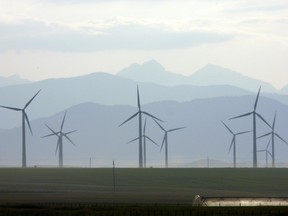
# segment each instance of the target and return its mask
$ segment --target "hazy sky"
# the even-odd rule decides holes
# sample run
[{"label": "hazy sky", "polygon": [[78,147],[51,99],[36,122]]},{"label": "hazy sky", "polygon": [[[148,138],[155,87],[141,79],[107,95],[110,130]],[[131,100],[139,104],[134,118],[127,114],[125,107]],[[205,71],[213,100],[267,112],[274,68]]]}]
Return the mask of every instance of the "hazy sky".
[{"label": "hazy sky", "polygon": [[33,80],[45,79],[51,77],[75,76],[100,71],[115,73],[134,62],[141,63],[151,59],[157,60],[169,71],[188,75],[209,63],[223,66],[240,72],[248,76],[270,82],[278,88],[288,84],[288,0],[157,0],[30,0],[0,0],[0,76],[8,76],[16,73],[26,78]]}]

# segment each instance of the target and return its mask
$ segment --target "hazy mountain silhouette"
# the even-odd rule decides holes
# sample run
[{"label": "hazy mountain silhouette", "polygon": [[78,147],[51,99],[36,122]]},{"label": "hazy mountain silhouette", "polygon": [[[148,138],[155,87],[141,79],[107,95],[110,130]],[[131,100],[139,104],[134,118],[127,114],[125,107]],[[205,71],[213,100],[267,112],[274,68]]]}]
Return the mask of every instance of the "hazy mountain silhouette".
[{"label": "hazy mountain silhouette", "polygon": [[281,89],[281,92],[284,94],[288,94],[288,85],[287,85],[285,86]]},{"label": "hazy mountain silhouette", "polygon": [[16,74],[8,77],[6,77],[0,76],[0,87],[12,85],[26,84],[32,82],[26,79],[21,78],[19,75]]},{"label": "hazy mountain silhouette", "polygon": [[142,65],[135,63],[129,66],[118,72],[119,76],[131,79],[135,81],[142,82],[148,82],[163,85],[172,86],[179,85],[190,84],[190,82],[187,78],[187,77],[182,75],[173,73],[166,71],[164,67],[156,61],[155,60],[151,60],[142,64]]},{"label": "hazy mountain silhouette", "polygon": [[[231,140],[231,135],[222,124],[220,120],[224,121],[235,131],[252,130],[252,117],[228,121],[230,117],[250,111],[254,104],[255,95],[252,96],[226,97],[199,99],[181,103],[170,101],[162,101],[148,104],[141,107],[146,111],[164,120],[164,126],[168,128],[187,126],[187,128],[169,135],[169,164],[188,164],[194,161],[209,157],[214,160],[220,160],[232,164],[232,154],[227,154]],[[88,166],[90,156],[93,166],[112,166],[112,160],[116,161],[116,166],[138,166],[138,143],[126,143],[137,136],[137,120],[132,121],[121,127],[117,126],[138,110],[134,106],[109,106],[92,103],[84,103],[68,108],[65,125],[65,130],[79,130],[71,135],[71,139],[77,144],[76,148],[68,142],[64,142],[64,165],[83,166]],[[31,125],[34,133],[33,137],[27,133],[27,165],[57,165],[59,159],[55,154],[57,138],[53,137],[44,139],[39,138],[50,131],[43,125],[46,123],[57,131],[65,110],[51,116],[31,121]],[[21,165],[21,127],[5,131],[1,136],[0,165]],[[276,127],[277,132],[288,141],[287,129],[288,115],[288,106],[266,97],[259,97],[258,112],[271,124],[275,110],[278,115]],[[250,161],[252,167],[252,134],[247,134],[237,138],[237,159],[239,163]],[[148,145],[147,150],[147,166],[164,166],[164,152],[160,152],[154,145]],[[161,145],[164,134],[150,118],[147,123],[146,134]],[[287,162],[288,146],[276,140],[276,162]],[[264,123],[258,120],[259,135],[270,131]],[[269,138],[259,140],[258,149],[266,147]],[[259,163],[265,164],[265,154],[258,153],[258,159]]]},{"label": "hazy mountain silhouette", "polygon": [[[27,110],[30,119],[33,119],[54,114],[62,110],[81,103],[92,102],[107,105],[135,105],[136,101],[136,90],[137,82],[128,79],[113,75],[101,72],[77,77],[57,79],[50,79],[23,85],[9,86],[0,88],[0,105],[16,107],[22,107],[40,88],[42,90],[33,103]],[[232,86],[208,86],[204,87],[194,86],[176,86],[170,87],[147,83],[139,83],[142,104],[164,100],[172,100],[180,102],[187,101],[197,98],[217,97],[226,96],[238,96],[252,93]],[[20,124],[18,113],[14,113],[9,110],[0,109],[0,115],[2,119],[0,122],[0,128],[12,127]]]},{"label": "hazy mountain silhouette", "polygon": [[190,85],[191,84],[198,85],[212,85],[210,84],[219,85],[230,85],[234,86],[251,91],[255,91],[255,87],[256,89],[258,85],[262,87],[262,91],[267,92],[276,92],[276,90],[271,84],[245,76],[240,73],[231,70],[226,68],[210,64],[209,64],[192,74],[189,78],[191,81]]},{"label": "hazy mountain silhouette", "polygon": [[141,65],[135,63],[124,69],[119,72],[118,75],[127,78],[137,81],[144,82],[149,82],[167,86],[186,85],[208,86],[211,85],[230,85],[250,91],[255,91],[261,84],[263,92],[275,92],[277,91],[271,84],[258,80],[250,78],[232,70],[215,65],[209,64],[198,70],[194,73],[189,76],[185,76],[173,73],[166,71],[164,67],[161,64],[154,60],[149,60],[151,61],[146,62]]}]

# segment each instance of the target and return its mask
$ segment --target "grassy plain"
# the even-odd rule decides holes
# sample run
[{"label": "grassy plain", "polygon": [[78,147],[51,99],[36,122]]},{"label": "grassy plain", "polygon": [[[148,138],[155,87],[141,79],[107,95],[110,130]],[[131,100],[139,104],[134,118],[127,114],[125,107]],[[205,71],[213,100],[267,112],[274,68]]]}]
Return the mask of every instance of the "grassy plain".
[{"label": "grassy plain", "polygon": [[169,169],[151,168],[146,169],[128,168],[117,168],[115,171],[116,192],[113,191],[113,173],[111,168],[65,168],[61,169],[53,168],[2,168],[0,171],[0,204],[35,203],[75,203],[144,204],[191,204],[195,195],[208,196],[274,197],[288,197],[288,169],[282,168],[271,169],[261,168],[258,169],[246,168],[231,169],[227,168],[217,168],[211,169],[203,168],[173,168]]}]

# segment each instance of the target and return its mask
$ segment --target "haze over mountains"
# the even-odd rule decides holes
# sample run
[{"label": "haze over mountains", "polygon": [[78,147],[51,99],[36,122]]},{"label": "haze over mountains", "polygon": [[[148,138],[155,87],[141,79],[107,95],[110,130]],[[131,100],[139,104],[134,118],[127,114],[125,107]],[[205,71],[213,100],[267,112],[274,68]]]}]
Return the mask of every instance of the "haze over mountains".
[{"label": "haze over mountains", "polygon": [[[91,102],[108,105],[135,105],[135,90],[138,83],[142,92],[145,93],[141,100],[143,104],[159,101],[168,100],[172,100],[180,102],[187,101],[198,98],[207,98],[225,96],[237,96],[251,94],[247,91],[231,86],[208,86],[202,87],[189,85],[185,86],[175,86],[171,87],[158,85],[149,83],[141,83],[117,76],[104,73],[95,73],[79,77],[58,79],[53,79],[45,80],[24,85],[8,86],[4,88],[0,89],[1,104],[6,106],[21,107],[40,89],[42,90],[34,102],[41,104],[41,109],[35,105],[29,106],[31,119],[53,114],[69,107],[80,103]],[[15,121],[9,115],[10,111],[4,110],[0,110],[0,115],[3,111],[7,114],[3,114],[4,122],[0,122],[0,128],[5,128],[4,124],[9,127],[15,126]]]},{"label": "haze over mountains", "polygon": [[209,64],[200,69],[189,76],[185,76],[173,73],[166,71],[164,67],[160,64],[154,60],[149,60],[151,61],[146,62],[141,65],[137,64],[133,64],[119,72],[118,75],[124,77],[140,82],[151,82],[157,84],[170,86],[183,85],[210,86],[208,85],[230,85],[250,91],[254,92],[257,87],[261,85],[264,92],[274,92],[278,91],[270,84],[259,80],[252,79],[237,72],[215,65]]},{"label": "haze over mountains", "polygon": [[[199,166],[192,161],[201,160],[210,156],[211,161],[222,161],[219,166],[227,166],[227,163],[232,165],[232,154],[227,153],[232,137],[223,126],[219,120],[224,121],[235,130],[252,130],[252,121],[250,117],[232,121],[226,120],[236,115],[252,111],[257,91],[260,84],[268,93],[261,93],[259,101],[258,111],[271,124],[276,110],[278,114],[276,129],[279,134],[287,140],[288,112],[288,97],[285,93],[279,94],[271,85],[242,76],[238,73],[217,66],[209,65],[188,77],[167,72],[160,64],[154,61],[150,61],[141,65],[136,64],[123,70],[116,75],[99,72],[77,77],[45,80],[23,84],[0,87],[0,105],[22,108],[39,89],[43,89],[26,111],[29,117],[34,133],[33,137],[27,132],[27,149],[28,165],[56,165],[58,160],[55,154],[56,138],[41,139],[40,137],[49,133],[44,123],[58,130],[64,113],[67,109],[67,121],[64,127],[65,131],[79,129],[70,136],[76,144],[76,148],[66,141],[64,145],[64,164],[76,166],[86,166],[91,156],[94,166],[110,166],[110,162],[115,159],[120,166],[138,166],[138,143],[125,144],[130,140],[137,137],[137,121],[134,120],[119,128],[118,125],[136,112],[136,87],[139,83],[142,108],[164,120],[167,128],[187,126],[187,129],[169,135],[169,153],[172,166]],[[0,109],[0,134],[1,138],[0,151],[0,166],[16,166],[21,164],[21,113],[9,110]],[[238,139],[238,146],[239,162],[243,164],[252,163],[252,135],[248,134]],[[164,155],[154,146],[148,144],[148,166],[164,166]],[[278,164],[287,162],[288,146],[277,139],[276,144],[276,160]],[[150,118],[148,122],[147,134],[161,145],[163,136],[162,132]],[[270,130],[259,121],[259,135]],[[268,140],[262,139],[259,143],[259,150],[266,146]],[[265,154],[259,153],[259,162],[265,164]],[[156,75],[146,75],[153,71]],[[141,78],[141,82],[136,80]],[[237,83],[238,79],[242,81]]]},{"label": "haze over mountains", "polygon": [[16,74],[8,77],[6,77],[0,76],[0,87],[12,85],[26,84],[32,82],[26,79],[21,78],[19,75]]},{"label": "haze over mountains", "polygon": [[[227,154],[232,137],[219,120],[225,121],[234,131],[252,130],[252,117],[231,121],[227,120],[231,117],[251,110],[256,97],[250,96],[241,97],[226,97],[195,100],[181,103],[169,101],[157,102],[143,106],[144,110],[164,120],[163,127],[170,128],[187,126],[186,129],[169,134],[169,160],[171,164],[188,164],[193,161],[209,157],[211,159],[224,161],[232,165],[232,154]],[[93,158],[93,166],[110,166],[113,159],[117,162],[118,166],[138,166],[138,142],[127,144],[128,141],[138,136],[137,118],[119,128],[119,124],[136,112],[136,108],[131,106],[108,106],[91,103],[83,103],[67,109],[67,116],[63,131],[79,130],[69,136],[76,143],[77,147],[64,140],[64,164],[76,166],[88,166],[89,158]],[[27,156],[29,166],[36,165],[57,165],[58,158],[55,154],[57,137],[41,138],[51,132],[44,126],[44,122],[58,132],[64,113],[64,111],[46,118],[41,118],[31,122],[34,136],[27,133]],[[0,164],[20,165],[21,145],[21,128],[17,127],[6,132],[2,137],[1,141]],[[284,139],[288,140],[286,131],[288,119],[288,106],[264,97],[259,99],[259,111],[271,124],[275,109],[279,112],[276,124],[276,130]],[[247,134],[237,138],[237,162],[252,165],[252,134]],[[164,166],[164,152],[159,153],[159,148],[147,142],[147,158],[149,166]],[[147,135],[160,145],[164,134],[152,120],[148,118],[147,127]],[[287,161],[288,146],[277,139],[275,148],[277,162]],[[258,120],[259,135],[269,132],[269,128]],[[269,138],[259,140],[258,149],[264,149],[268,142]],[[259,163],[265,164],[265,154],[258,153]]]}]

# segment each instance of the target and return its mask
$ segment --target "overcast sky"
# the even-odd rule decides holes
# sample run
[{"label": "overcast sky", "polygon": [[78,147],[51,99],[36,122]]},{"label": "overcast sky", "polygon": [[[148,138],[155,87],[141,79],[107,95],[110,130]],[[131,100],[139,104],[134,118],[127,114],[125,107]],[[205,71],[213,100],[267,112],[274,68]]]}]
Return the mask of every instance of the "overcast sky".
[{"label": "overcast sky", "polygon": [[279,89],[288,83],[288,0],[158,0],[31,0],[0,0],[0,76],[8,76],[14,74],[33,80],[38,80],[53,77],[75,76],[100,71],[115,73],[134,62],[141,63],[151,59],[158,60],[168,71],[189,75],[209,63],[219,65],[237,71],[254,78],[269,82]]}]

